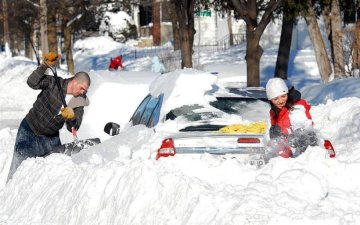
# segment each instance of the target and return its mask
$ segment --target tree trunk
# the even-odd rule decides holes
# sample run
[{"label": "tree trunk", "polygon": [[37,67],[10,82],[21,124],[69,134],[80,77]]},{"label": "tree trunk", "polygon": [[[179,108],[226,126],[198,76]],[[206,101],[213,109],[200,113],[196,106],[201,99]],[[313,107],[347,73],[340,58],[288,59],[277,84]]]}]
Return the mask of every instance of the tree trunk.
[{"label": "tree trunk", "polygon": [[331,4],[324,4],[322,12],[322,14],[324,21],[325,28],[329,41],[331,41]]},{"label": "tree trunk", "polygon": [[235,10],[246,23],[246,37],[247,47],[246,51],[247,71],[247,87],[260,87],[260,61],[263,51],[259,43],[261,37],[265,29],[270,22],[274,11],[279,8],[282,2],[281,0],[273,0],[267,1],[266,9],[261,18],[258,18],[258,4],[256,0],[249,0],[246,2],[242,0],[231,0]]},{"label": "tree trunk", "polygon": [[311,0],[307,0],[308,8],[305,16],[304,17],[308,27],[309,33],[309,35],[314,47],[315,55],[318,67],[319,67],[319,72],[322,79],[325,83],[329,82],[330,74],[331,76],[332,70],[331,65],[327,54],[324,42],[321,35],[320,29],[317,22],[314,10],[312,6]]},{"label": "tree trunk", "polygon": [[161,45],[161,21],[160,14],[160,1],[158,0],[152,0],[152,20],[153,24],[152,31],[153,41],[153,45],[157,46]]},{"label": "tree trunk", "polygon": [[8,11],[7,0],[2,0],[3,6],[3,13],[4,31],[4,39],[5,49],[6,57],[8,58],[12,57],[12,54],[10,50],[10,37],[8,21]]},{"label": "tree trunk", "polygon": [[322,14],[324,21],[325,29],[327,36],[328,39],[331,47],[331,59],[334,59],[334,52],[332,36],[331,19],[331,2],[326,2],[323,7]]},{"label": "tree trunk", "polygon": [[175,4],[176,8],[176,12],[178,20],[179,26],[181,44],[181,48],[182,68],[186,67],[187,68],[192,68],[193,66],[192,64],[193,44],[195,32],[194,25],[194,0],[176,0],[178,1],[173,1]]},{"label": "tree trunk", "polygon": [[360,70],[360,18],[358,18],[356,22],[356,24],[354,32],[354,39],[352,47],[352,65],[353,69],[358,70]]},{"label": "tree trunk", "polygon": [[263,53],[263,50],[259,44],[259,39],[256,37],[254,32],[248,29],[246,31],[247,47],[246,51],[247,73],[247,87],[259,87],[260,85],[260,60]]},{"label": "tree trunk", "polygon": [[288,70],[288,64],[291,47],[292,33],[293,31],[294,17],[286,13],[284,13],[283,16],[282,27],[278,52],[277,60],[275,70],[275,77],[279,77],[285,80],[287,80]]},{"label": "tree trunk", "polygon": [[340,78],[344,76],[345,76],[345,68],[343,44],[343,40],[342,36],[343,36],[341,21],[340,9],[339,5],[338,0],[332,0],[331,11],[331,27],[333,54],[334,74],[335,78]]},{"label": "tree trunk", "polygon": [[168,9],[169,16],[171,20],[172,25],[173,41],[174,50],[179,50],[180,48],[180,37],[179,26],[175,8],[175,4],[171,2],[164,2],[166,5],[167,11]]},{"label": "tree trunk", "polygon": [[74,65],[72,51],[72,35],[71,30],[70,28],[65,26],[64,29],[64,50],[66,54],[66,60],[69,73],[73,74],[74,76]]},{"label": "tree trunk", "polygon": [[356,24],[354,30],[354,38],[352,46],[352,64],[353,72],[355,76],[360,76],[360,0],[358,0],[357,3],[357,7],[356,11],[357,15],[357,19]]},{"label": "tree trunk", "polygon": [[42,54],[48,53],[49,51],[48,45],[47,26],[47,11],[46,0],[40,0],[40,23],[41,41],[41,48]]},{"label": "tree trunk", "polygon": [[49,8],[48,10],[47,21],[48,41],[49,51],[56,52],[57,54],[58,50],[57,35],[56,17],[56,13],[57,13],[55,8]]},{"label": "tree trunk", "polygon": [[32,35],[30,34],[26,34],[25,41],[25,57],[29,58],[29,59],[33,60],[33,53],[32,42],[33,44]]},{"label": "tree trunk", "polygon": [[234,45],[234,39],[232,25],[232,18],[233,18],[231,14],[231,12],[229,9],[227,12],[227,22],[229,33],[229,45],[232,46]]},{"label": "tree trunk", "polygon": [[34,39],[34,34],[33,36],[34,30],[34,19],[33,21],[32,19],[31,24],[29,27],[30,29],[24,32],[25,38],[25,57],[26,57],[32,60],[34,59],[33,55],[33,51],[35,51],[34,42],[33,37]]},{"label": "tree trunk", "polygon": [[11,55],[14,56],[18,56],[20,51],[19,40],[19,36],[20,38],[19,34],[18,34],[14,32],[12,32],[10,36],[10,43]]},{"label": "tree trunk", "polygon": [[182,68],[186,67],[187,68],[192,68],[192,53],[191,51],[192,47],[190,47],[190,41],[188,32],[186,31],[187,30],[183,31],[181,42],[181,48]]}]

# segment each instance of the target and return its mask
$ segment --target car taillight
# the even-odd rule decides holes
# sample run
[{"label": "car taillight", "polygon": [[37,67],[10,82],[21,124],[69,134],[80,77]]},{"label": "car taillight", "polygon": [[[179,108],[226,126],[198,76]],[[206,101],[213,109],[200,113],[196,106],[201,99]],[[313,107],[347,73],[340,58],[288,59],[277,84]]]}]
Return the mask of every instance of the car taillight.
[{"label": "car taillight", "polygon": [[328,154],[330,158],[335,158],[336,154],[334,149],[330,141],[329,140],[325,140],[324,142],[324,146],[327,151]]},{"label": "car taillight", "polygon": [[237,143],[260,143],[260,139],[258,138],[238,138]]},{"label": "car taillight", "polygon": [[172,138],[168,138],[163,140],[161,146],[157,151],[156,159],[157,161],[160,157],[164,157],[173,156],[177,153],[176,152],[174,145],[174,142]]}]

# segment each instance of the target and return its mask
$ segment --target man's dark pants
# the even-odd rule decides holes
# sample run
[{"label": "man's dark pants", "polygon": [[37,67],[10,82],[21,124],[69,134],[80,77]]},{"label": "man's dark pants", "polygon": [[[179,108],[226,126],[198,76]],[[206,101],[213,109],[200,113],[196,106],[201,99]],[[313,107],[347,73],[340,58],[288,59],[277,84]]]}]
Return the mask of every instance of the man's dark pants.
[{"label": "man's dark pants", "polygon": [[20,166],[21,162],[30,157],[40,157],[45,156],[50,154],[54,147],[61,145],[60,139],[59,137],[59,133],[55,134],[50,137],[37,135],[32,131],[25,119],[23,119],[19,127],[17,134],[15,145],[14,153],[10,169],[9,171],[8,180],[11,179],[17,168]]}]

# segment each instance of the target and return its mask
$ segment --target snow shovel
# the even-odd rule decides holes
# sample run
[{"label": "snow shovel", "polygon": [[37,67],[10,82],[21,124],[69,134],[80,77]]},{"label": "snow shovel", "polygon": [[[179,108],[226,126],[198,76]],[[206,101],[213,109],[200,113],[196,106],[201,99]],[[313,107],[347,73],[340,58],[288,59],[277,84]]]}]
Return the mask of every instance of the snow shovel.
[{"label": "snow shovel", "polygon": [[[78,140],[76,130],[73,126],[72,128],[72,133],[74,140],[73,142],[67,143],[62,145],[58,147],[53,150],[53,153],[62,153],[66,154],[70,156],[90,147],[91,146],[101,143],[100,139],[98,138],[94,138],[82,140]],[[68,107],[74,108],[82,106],[86,106],[90,104],[88,100],[85,96],[85,100],[78,100],[80,99],[84,99],[83,97],[74,97],[69,101],[69,105],[65,102],[65,97],[62,91],[60,82],[57,73],[56,68],[57,67],[53,68],[51,66],[47,65],[50,69],[54,75],[55,81],[60,93],[62,102],[65,108],[66,107],[70,106]]]},{"label": "snow shovel", "polygon": [[98,138],[94,138],[82,140],[80,140],[77,138],[76,129],[74,128],[72,128],[72,132],[74,139],[74,141],[59,146],[53,149],[52,153],[62,153],[67,155],[70,156],[74,154],[78,153],[83,150],[95,145],[101,143],[100,139]]}]

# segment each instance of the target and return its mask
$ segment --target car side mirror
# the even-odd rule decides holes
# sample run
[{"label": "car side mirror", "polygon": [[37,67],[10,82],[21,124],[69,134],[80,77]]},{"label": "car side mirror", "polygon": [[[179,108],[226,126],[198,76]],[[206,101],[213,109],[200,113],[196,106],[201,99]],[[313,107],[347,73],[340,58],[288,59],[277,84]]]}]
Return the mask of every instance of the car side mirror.
[{"label": "car side mirror", "polygon": [[104,132],[110,135],[110,136],[114,136],[119,134],[120,129],[120,125],[116,123],[112,122],[108,122],[105,126],[104,128]]}]

